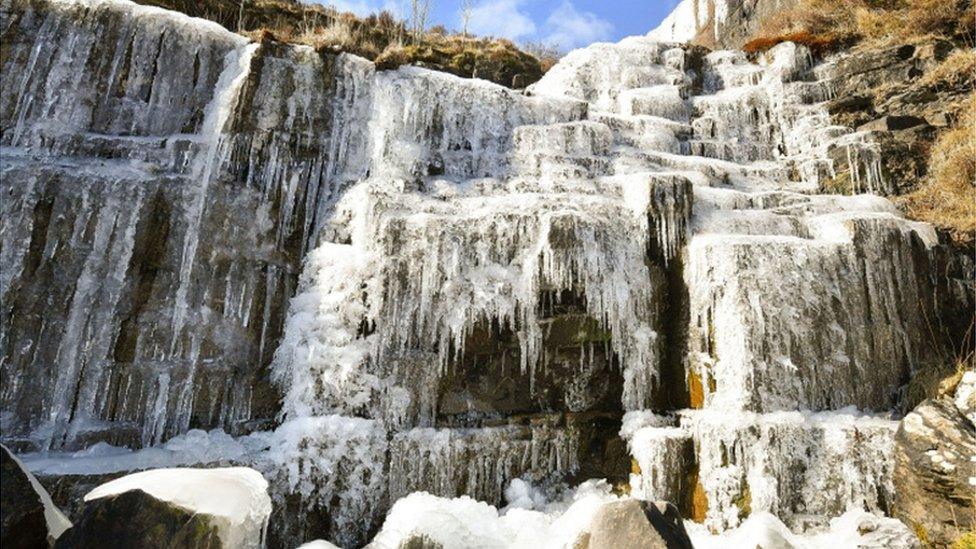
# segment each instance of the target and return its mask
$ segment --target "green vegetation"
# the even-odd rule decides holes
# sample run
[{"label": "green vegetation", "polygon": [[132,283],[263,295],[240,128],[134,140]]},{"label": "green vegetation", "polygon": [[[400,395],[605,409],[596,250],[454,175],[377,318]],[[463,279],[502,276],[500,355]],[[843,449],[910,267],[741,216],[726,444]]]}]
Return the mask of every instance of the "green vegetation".
[{"label": "green vegetation", "polygon": [[135,0],[140,3],[169,9],[211,20],[258,41],[275,41],[312,46],[320,51],[349,52],[375,61],[381,70],[395,68],[402,65],[417,65],[466,77],[477,77],[510,87],[523,87],[538,81],[559,55],[543,48],[533,48],[533,54],[523,51],[506,39],[476,38],[463,34],[450,34],[442,27],[435,27],[422,32],[415,30],[423,25],[401,21],[386,11],[363,18],[320,5],[306,4],[298,0],[209,0],[205,3],[194,0]]}]

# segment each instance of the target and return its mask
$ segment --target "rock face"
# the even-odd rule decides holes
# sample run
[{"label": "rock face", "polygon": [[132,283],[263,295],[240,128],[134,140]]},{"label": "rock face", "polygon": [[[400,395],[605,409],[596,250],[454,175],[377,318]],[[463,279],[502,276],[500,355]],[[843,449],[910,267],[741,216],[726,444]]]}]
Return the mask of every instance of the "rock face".
[{"label": "rock face", "polygon": [[692,544],[686,532],[676,507],[666,502],[651,502],[635,500],[624,500],[603,505],[594,515],[584,534],[574,545],[574,549],[609,549],[613,548],[652,549],[692,549]]},{"label": "rock face", "polygon": [[[718,532],[766,511],[797,527],[824,522],[849,508],[890,509],[894,422],[886,418],[906,380],[938,361],[944,349],[927,325],[955,295],[938,273],[940,248],[932,227],[905,220],[883,195],[888,184],[875,137],[831,123],[830,88],[804,48],[784,43],[759,58],[637,37],[572,52],[526,93],[411,67],[381,72],[364,60],[269,42],[253,43],[211,24],[117,0],[3,2],[4,79],[0,88],[3,302],[0,337],[4,436],[26,448],[71,449],[106,441],[170,454],[162,442],[195,427],[219,427],[240,435],[233,459],[246,460],[272,481],[277,508],[271,527],[282,546],[320,537],[353,547],[368,539],[396,498],[418,490],[442,497],[470,496],[499,507],[513,479],[551,486],[597,477],[626,483],[644,499],[675,501],[687,515]],[[818,194],[843,167],[857,196]]]},{"label": "rock face", "polygon": [[797,4],[797,0],[682,0],[666,19],[648,36],[654,39],[665,41],[684,42],[694,41],[699,44],[718,49],[738,49],[759,31],[761,23],[778,12],[792,7]]},{"label": "rock face", "polygon": [[975,508],[973,480],[976,476],[976,464],[972,461],[976,453],[976,429],[973,422],[973,415],[976,381],[976,373],[968,372],[956,391],[956,399],[945,397],[924,401],[902,420],[895,438],[895,457],[894,484],[897,491],[892,514],[908,523],[926,541],[938,547],[948,546],[973,528]]},{"label": "rock face", "polygon": [[11,454],[7,447],[0,445],[0,504],[0,534],[4,547],[27,548],[49,547],[71,524],[54,505],[50,496],[18,459]]}]

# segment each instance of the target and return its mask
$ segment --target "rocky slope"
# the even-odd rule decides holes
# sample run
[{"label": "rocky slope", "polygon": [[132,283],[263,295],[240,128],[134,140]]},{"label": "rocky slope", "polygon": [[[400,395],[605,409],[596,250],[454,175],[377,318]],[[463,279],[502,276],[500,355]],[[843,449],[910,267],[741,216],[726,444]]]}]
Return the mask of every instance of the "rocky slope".
[{"label": "rocky slope", "polygon": [[[496,505],[512,502],[524,480],[550,495],[591,478],[604,478],[641,499],[672,501],[708,535],[752,523],[808,531],[850,511],[891,511],[897,409],[907,381],[943,362],[947,345],[929,320],[948,318],[969,296],[947,273],[948,256],[932,226],[905,220],[883,195],[893,183],[875,134],[833,124],[831,74],[802,47],[784,43],[759,58],[638,37],[572,52],[526,93],[416,68],[381,71],[363,59],[270,42],[253,43],[214,24],[120,0],[3,0],[3,80],[0,86],[3,216],[1,352],[3,433],[51,483],[67,477],[206,462],[246,463],[264,472],[275,498],[270,544],[285,546],[317,537],[357,546],[378,530],[393,503],[417,490],[448,498],[465,495]],[[910,547],[908,530],[873,516],[847,520],[858,537],[872,531]],[[857,196],[818,194],[844,176]]]}]

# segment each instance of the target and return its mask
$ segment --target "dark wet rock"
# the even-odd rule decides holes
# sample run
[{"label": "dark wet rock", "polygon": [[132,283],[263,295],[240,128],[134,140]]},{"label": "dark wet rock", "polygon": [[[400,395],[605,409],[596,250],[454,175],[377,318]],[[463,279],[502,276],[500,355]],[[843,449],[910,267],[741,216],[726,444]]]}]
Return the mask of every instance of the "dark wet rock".
[{"label": "dark wet rock", "polygon": [[12,453],[4,446],[0,445],[0,537],[4,548],[23,548],[48,547],[70,524],[53,502],[44,488]]},{"label": "dark wet rock", "polygon": [[222,547],[217,528],[206,514],[198,514],[155,498],[140,490],[132,490],[113,496],[108,496],[85,503],[83,512],[78,522],[61,536],[55,545],[56,549],[121,548],[141,547],[218,549]]},{"label": "dark wet rock", "polygon": [[0,445],[0,536],[4,547],[19,548],[48,547],[48,533],[43,504],[40,497],[32,486],[28,475],[14,459],[6,447]]}]

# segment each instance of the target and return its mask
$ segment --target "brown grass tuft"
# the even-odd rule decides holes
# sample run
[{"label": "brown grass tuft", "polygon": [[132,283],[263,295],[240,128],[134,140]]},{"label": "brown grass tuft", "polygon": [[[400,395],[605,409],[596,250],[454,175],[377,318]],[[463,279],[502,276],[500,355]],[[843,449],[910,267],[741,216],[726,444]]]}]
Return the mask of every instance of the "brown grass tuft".
[{"label": "brown grass tuft", "polygon": [[763,51],[783,41],[802,42],[823,53],[864,40],[882,44],[893,42],[913,42],[924,38],[937,37],[955,40],[971,45],[976,44],[973,0],[800,0],[794,8],[782,11],[765,21],[753,40],[745,46],[753,51]]},{"label": "brown grass tuft", "polygon": [[929,222],[948,231],[960,243],[973,243],[976,238],[976,96],[970,96],[954,126],[941,134],[934,144],[929,161],[928,174],[921,188],[903,198],[903,203],[910,217]]}]

